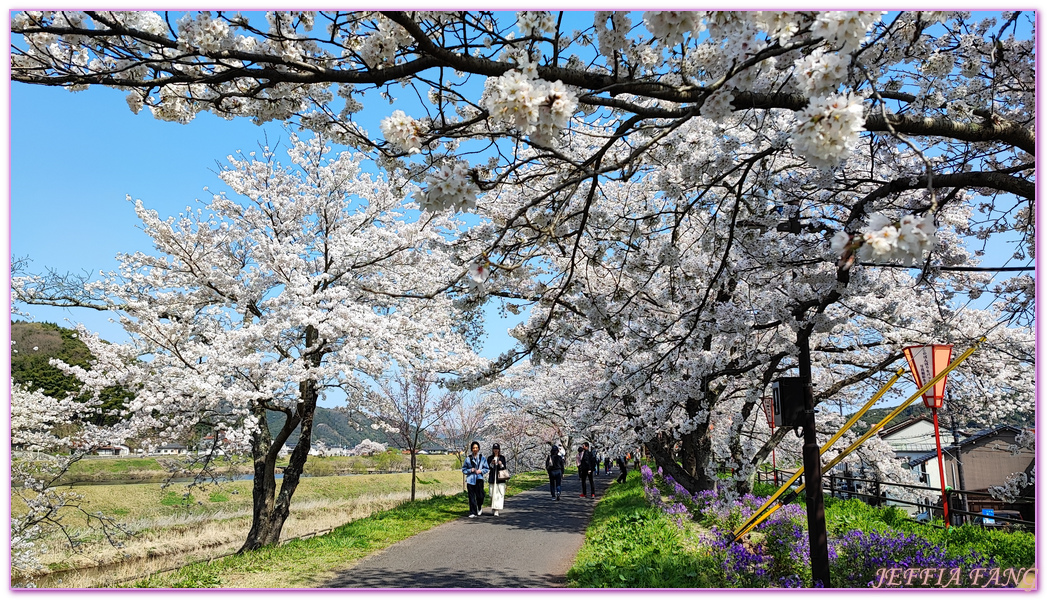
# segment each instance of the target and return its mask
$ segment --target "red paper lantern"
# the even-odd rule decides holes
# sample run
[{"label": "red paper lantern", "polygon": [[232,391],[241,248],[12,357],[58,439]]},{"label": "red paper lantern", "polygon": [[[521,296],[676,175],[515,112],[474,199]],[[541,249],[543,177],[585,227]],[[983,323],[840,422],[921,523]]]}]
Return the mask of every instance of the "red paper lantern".
[{"label": "red paper lantern", "polygon": [[[908,362],[918,389],[932,379],[950,364],[952,353],[952,345],[946,344],[936,344],[932,345],[912,346],[902,349]],[[943,377],[930,389],[925,392],[923,398],[926,407],[938,409],[942,407],[947,377]]]}]

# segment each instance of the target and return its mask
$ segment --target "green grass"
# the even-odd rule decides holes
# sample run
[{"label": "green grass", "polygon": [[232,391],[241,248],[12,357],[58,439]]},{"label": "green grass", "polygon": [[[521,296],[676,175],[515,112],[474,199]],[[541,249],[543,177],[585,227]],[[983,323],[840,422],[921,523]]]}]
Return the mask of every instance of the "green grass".
[{"label": "green grass", "polygon": [[[144,480],[160,480],[170,476],[169,472],[156,457],[90,457],[74,463],[62,480],[63,484],[93,482],[97,483]],[[390,452],[379,456],[361,457],[324,457],[310,456],[305,464],[304,475],[318,477],[385,472],[402,472],[410,470],[410,457],[397,452]],[[458,468],[457,459],[454,455],[419,455],[418,460],[419,474],[434,471],[453,470]],[[245,459],[220,457],[210,465],[216,472],[223,475],[246,474],[251,472],[251,465]],[[171,455],[160,460],[181,462],[185,460],[185,456]],[[286,461],[277,466],[286,467]]]},{"label": "green grass", "polygon": [[221,503],[230,501],[230,496],[220,491],[215,491],[210,494],[208,498],[210,502],[215,503]]},{"label": "green grass", "polygon": [[665,588],[714,587],[720,582],[715,577],[718,566],[698,548],[693,546],[677,526],[659,510],[649,507],[644,497],[639,472],[629,472],[626,483],[612,485],[597,505],[583,545],[567,575],[571,587],[602,588]]},{"label": "green grass", "polygon": [[175,506],[182,507],[190,506],[194,504],[194,499],[191,493],[189,494],[182,494],[172,491],[167,491],[160,501],[160,505],[171,507]]},{"label": "green grass", "polygon": [[945,549],[947,556],[954,558],[967,556],[972,552],[993,558],[1000,568],[1025,568],[1035,565],[1035,538],[1032,532],[999,530],[968,524],[945,528],[939,518],[934,521],[934,526],[915,522],[897,507],[873,507],[858,499],[841,500],[827,497],[825,503],[826,525],[830,536],[839,535],[854,530],[887,532],[898,531],[917,535]]},{"label": "green grass", "polygon": [[[204,563],[188,566],[173,572],[148,577],[134,583],[129,587],[148,588],[300,588],[321,586],[332,579],[336,572],[363,558],[396,542],[446,522],[462,517],[468,510],[465,493],[449,496],[435,496],[429,499],[403,503],[397,507],[346,524],[325,535],[219,559],[210,564]],[[515,474],[507,487],[507,495],[512,495],[548,482],[544,471]]]}]

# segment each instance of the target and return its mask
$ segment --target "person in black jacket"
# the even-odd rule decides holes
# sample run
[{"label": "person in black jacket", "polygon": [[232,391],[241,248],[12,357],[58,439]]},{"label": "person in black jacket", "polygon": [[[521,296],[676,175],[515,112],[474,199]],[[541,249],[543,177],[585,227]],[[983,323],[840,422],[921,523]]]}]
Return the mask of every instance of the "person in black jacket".
[{"label": "person in black jacket", "polygon": [[565,466],[564,458],[559,453],[559,449],[556,445],[552,445],[549,456],[546,459],[546,470],[549,476],[551,497],[556,500],[560,500],[561,494],[562,477]]},{"label": "person in black jacket", "polygon": [[617,483],[624,483],[626,479],[627,473],[627,463],[625,457],[618,457],[616,462],[620,470],[620,474],[616,480]]},{"label": "person in black jacket", "polygon": [[577,460],[582,489],[581,497],[586,497],[586,481],[588,481],[590,490],[590,497],[595,499],[595,485],[593,475],[593,471],[597,465],[595,457],[589,447],[589,443],[585,442],[579,449],[579,454]]},{"label": "person in black jacket", "polygon": [[490,485],[493,515],[500,516],[500,511],[503,507],[506,485],[506,481],[498,482],[498,473],[507,469],[507,463],[505,457],[500,453],[500,444],[496,443],[492,445],[492,453],[487,460],[490,470],[488,474],[488,480]]}]

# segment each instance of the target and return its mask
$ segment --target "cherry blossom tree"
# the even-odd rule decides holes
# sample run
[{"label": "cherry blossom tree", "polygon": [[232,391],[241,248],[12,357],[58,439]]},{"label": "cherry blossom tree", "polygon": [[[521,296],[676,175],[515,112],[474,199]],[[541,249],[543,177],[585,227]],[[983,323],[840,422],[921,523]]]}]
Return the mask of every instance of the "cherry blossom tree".
[{"label": "cherry blossom tree", "polygon": [[432,373],[413,369],[409,371],[399,371],[389,374],[379,382],[379,391],[373,392],[368,412],[371,419],[375,421],[374,427],[384,430],[388,438],[410,454],[411,475],[411,501],[415,501],[417,477],[417,455],[424,443],[431,441],[439,423],[462,402],[461,393],[454,391],[438,391],[439,381]]},{"label": "cherry blossom tree", "polygon": [[450,449],[459,459],[459,465],[472,440],[482,436],[488,425],[487,412],[486,408],[482,403],[463,400],[452,408],[440,421],[436,426],[436,435],[446,447]]},{"label": "cherry blossom tree", "polygon": [[376,442],[369,439],[365,439],[350,450],[350,456],[364,456],[377,454],[381,454],[387,450],[387,445]]},{"label": "cherry blossom tree", "polygon": [[[467,267],[455,264],[446,239],[458,225],[450,218],[408,219],[404,214],[413,207],[393,184],[362,171],[359,158],[347,153],[328,157],[323,139],[291,140],[287,167],[278,160],[276,149],[264,148],[258,156],[231,156],[219,175],[231,192],[218,192],[196,209],[165,220],[139,200],[133,205],[157,252],[122,255],[120,269],[63,294],[46,276],[13,279],[16,299],[31,303],[84,306],[114,311],[131,339],[125,344],[108,344],[81,327],[79,335],[97,359],[90,369],[64,365],[94,392],[119,382],[134,394],[123,415],[129,428],[158,442],[176,439],[203,425],[231,452],[249,451],[254,467],[252,525],[243,550],[277,543],[310,449],[316,404],[329,390],[340,389],[352,401],[365,397],[370,383],[392,364],[406,364],[420,356],[441,370],[465,373],[482,366],[463,339],[452,301],[432,274],[462,277]],[[300,434],[278,487],[274,472],[279,451],[296,428]],[[266,416],[269,410],[285,414],[281,429],[270,431]]]},{"label": "cherry blossom tree", "polygon": [[[591,366],[594,385],[580,389],[578,418],[613,410],[618,428],[644,441],[656,462],[691,490],[711,487],[710,464],[732,464],[741,485],[785,432],[756,449],[742,440],[768,383],[791,369],[811,372],[817,400],[864,395],[897,362],[900,345],[946,339],[962,345],[992,331],[986,362],[1008,355],[1007,370],[977,369],[963,380],[991,382],[1009,402],[1031,406],[1031,394],[1018,377],[1032,365],[1028,347],[1034,279],[1024,275],[995,283],[979,270],[989,241],[1013,241],[1015,259],[1024,263],[1033,255],[1035,164],[1035,53],[1028,13],[826,11],[488,12],[270,12],[262,16],[219,13],[28,11],[13,15],[12,78],[17,82],[79,89],[96,84],[121,89],[135,113],[147,107],[157,119],[187,123],[198,113],[290,122],[371,155],[394,178],[416,184],[415,200],[428,219],[469,211],[476,223],[457,232],[459,262],[467,269],[457,307],[472,310],[493,298],[530,316],[514,333],[521,345],[465,385],[483,385],[527,356],[535,368],[567,363]],[[970,301],[985,293],[999,295],[998,306],[973,319]],[[362,125],[380,104],[380,139]],[[1002,338],[1020,337],[1024,348],[1015,355]]]},{"label": "cherry blossom tree", "polygon": [[115,546],[128,532],[110,516],[87,510],[81,503],[83,497],[69,488],[63,489],[59,483],[72,465],[101,446],[119,442],[126,433],[121,426],[110,427],[91,424],[90,418],[100,413],[99,403],[80,401],[71,397],[55,398],[17,384],[11,384],[11,471],[12,493],[11,536],[12,575],[16,581],[42,568],[38,558],[57,539],[75,548],[83,537],[83,527],[75,527],[71,522],[83,520],[89,528],[99,531]]}]

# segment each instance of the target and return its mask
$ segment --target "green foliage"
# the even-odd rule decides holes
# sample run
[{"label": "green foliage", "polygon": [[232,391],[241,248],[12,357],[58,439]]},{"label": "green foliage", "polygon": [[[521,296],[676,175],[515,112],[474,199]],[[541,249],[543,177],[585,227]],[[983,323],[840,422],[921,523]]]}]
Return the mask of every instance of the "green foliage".
[{"label": "green foliage", "polygon": [[[189,565],[179,570],[179,578],[165,587],[174,588],[216,588],[222,586],[222,580],[214,570],[209,568],[207,564]],[[132,587],[141,588],[156,587],[150,584],[152,578],[148,578],[137,582]]]},{"label": "green foliage", "polygon": [[629,473],[626,484],[612,486],[597,506],[583,546],[576,558],[574,565],[567,574],[570,585],[575,587],[654,588],[714,587],[719,585],[719,570],[708,555],[687,551],[685,539],[677,525],[658,510],[648,506],[644,498],[638,472]]},{"label": "green foliage", "polygon": [[213,491],[209,496],[209,501],[213,503],[217,503],[228,502],[230,498],[229,496],[221,491]]},{"label": "green foliage", "polygon": [[945,548],[950,559],[969,556],[972,552],[994,559],[1001,568],[1033,566],[1035,557],[1035,538],[1032,533],[1016,531],[1012,532],[987,528],[971,524],[946,528],[939,519],[930,524],[918,523],[910,519],[903,510],[896,507],[873,507],[858,499],[841,500],[826,498],[826,523],[829,536],[838,536],[853,530],[886,532],[897,531],[918,535],[929,542]]},{"label": "green foliage", "polygon": [[949,548],[951,555],[960,556],[975,552],[994,559],[1000,568],[1032,567],[1035,563],[1035,538],[1032,533],[1019,531],[1006,531],[969,524],[951,527],[947,530],[943,528],[932,528],[925,525],[912,524],[904,526],[906,530],[919,534],[932,542]]},{"label": "green foliage", "polygon": [[[11,376],[13,382],[52,397],[63,398],[70,394],[79,395],[81,384],[76,378],[65,374],[49,363],[53,357],[71,365],[89,369],[93,357],[85,344],[77,338],[74,330],[60,327],[56,324],[15,321],[11,325],[12,352],[11,363]],[[100,394],[102,414],[89,420],[94,425],[113,425],[119,418],[111,415],[123,407],[132,396],[126,389],[116,386],[104,389]]]},{"label": "green foliage", "polygon": [[752,495],[763,497],[768,497],[775,493],[778,488],[771,483],[759,482],[754,482],[752,489]]},{"label": "green foliage", "polygon": [[389,450],[386,452],[376,456],[375,468],[381,471],[402,471],[409,468],[409,457],[396,450]]},{"label": "green foliage", "polygon": [[431,470],[433,468],[435,463],[431,457],[427,455],[416,455],[416,464],[419,469]]}]

